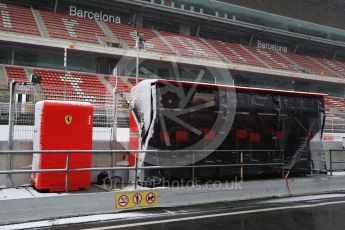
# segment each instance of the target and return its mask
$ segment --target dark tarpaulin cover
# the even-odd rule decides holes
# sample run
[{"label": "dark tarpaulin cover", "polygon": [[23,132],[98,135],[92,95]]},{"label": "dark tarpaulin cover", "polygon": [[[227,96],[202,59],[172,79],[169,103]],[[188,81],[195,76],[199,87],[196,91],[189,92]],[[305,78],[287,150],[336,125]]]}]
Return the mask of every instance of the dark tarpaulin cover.
[{"label": "dark tarpaulin cover", "polygon": [[[246,177],[262,175],[281,175],[282,171],[298,174],[306,174],[312,171],[325,171],[325,162],[321,142],[324,119],[324,108],[323,95],[234,87],[219,87],[212,85],[199,85],[195,88],[190,84],[177,85],[175,81],[150,81],[139,83],[132,92],[133,110],[141,130],[141,150],[172,150],[171,153],[157,154],[144,154],[144,165],[161,165],[192,164],[187,159],[191,152],[187,151],[183,154],[174,152],[173,150],[211,150],[212,154],[207,154],[203,157],[198,156],[196,164],[237,164],[241,161],[248,164],[273,163],[284,162],[284,168],[280,165],[246,167],[244,172]],[[240,171],[240,167],[231,167],[227,168],[205,168],[195,171],[195,177],[220,179],[238,175]],[[145,170],[144,178],[156,176],[172,179],[191,176],[191,169],[171,169],[167,170]],[[233,113],[233,121],[227,130],[214,123],[224,120],[224,124],[228,124],[225,119]],[[209,149],[209,144],[217,138],[222,140],[214,149]],[[204,108],[183,112],[191,108],[196,108],[204,104],[210,105]],[[240,160],[239,152],[230,150],[246,150]],[[193,89],[187,98],[180,95],[187,95]],[[267,150],[260,152],[255,152],[258,150]]]}]

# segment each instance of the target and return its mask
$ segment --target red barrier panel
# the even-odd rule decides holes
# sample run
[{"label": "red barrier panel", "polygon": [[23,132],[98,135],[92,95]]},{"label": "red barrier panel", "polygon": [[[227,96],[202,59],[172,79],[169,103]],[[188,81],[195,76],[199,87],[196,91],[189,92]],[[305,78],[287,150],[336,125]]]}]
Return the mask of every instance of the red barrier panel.
[{"label": "red barrier panel", "polygon": [[[43,101],[36,103],[35,109],[36,111],[35,123],[34,146],[34,150],[92,150],[93,107],[90,103],[78,102]],[[32,182],[36,189],[43,190],[48,190],[54,192],[65,191],[66,187],[66,173],[38,173],[32,174]],[[32,166],[34,170],[41,169],[66,169],[67,153],[57,154],[49,154],[34,154]],[[69,191],[89,188],[90,184],[91,172],[74,172],[69,174]],[[91,168],[91,153],[70,153],[69,164],[69,169],[87,168]]]}]

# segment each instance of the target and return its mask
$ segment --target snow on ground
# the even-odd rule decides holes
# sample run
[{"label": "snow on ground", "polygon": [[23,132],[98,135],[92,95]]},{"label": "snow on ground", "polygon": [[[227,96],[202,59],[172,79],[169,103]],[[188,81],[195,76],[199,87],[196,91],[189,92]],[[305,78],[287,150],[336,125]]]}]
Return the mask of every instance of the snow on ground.
[{"label": "snow on ground", "polygon": [[11,230],[22,229],[41,228],[45,227],[46,228],[57,226],[73,224],[77,224],[94,222],[105,221],[124,219],[133,218],[143,217],[145,216],[146,217],[154,214],[140,213],[120,213],[116,214],[106,214],[94,215],[77,217],[65,218],[57,219],[53,220],[41,221],[32,222],[19,224],[7,225],[0,226],[0,230]]},{"label": "snow on ground", "polygon": [[30,198],[49,197],[59,196],[64,195],[68,195],[65,193],[39,193],[34,189],[31,187],[20,187],[18,188],[8,188],[0,189],[0,201],[2,200],[21,199]]},{"label": "snow on ground", "polygon": [[260,202],[261,204],[265,203],[263,204],[283,203],[297,202],[304,201],[308,201],[325,199],[336,198],[345,197],[345,194],[322,194],[320,195],[313,195],[294,197],[283,198],[277,199],[273,199],[266,201]]},{"label": "snow on ground", "polygon": [[[332,172],[333,176],[345,176],[345,171],[334,171]],[[330,175],[330,172],[328,172],[328,175]]]}]

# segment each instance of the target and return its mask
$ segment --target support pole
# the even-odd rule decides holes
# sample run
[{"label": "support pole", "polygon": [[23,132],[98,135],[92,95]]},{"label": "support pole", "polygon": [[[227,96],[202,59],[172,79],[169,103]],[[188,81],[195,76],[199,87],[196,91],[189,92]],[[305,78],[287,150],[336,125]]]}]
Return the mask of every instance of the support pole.
[{"label": "support pole", "polygon": [[67,82],[67,71],[66,73],[67,69],[67,47],[65,47],[64,50],[64,68],[65,72],[64,77],[64,100],[66,100]]},{"label": "support pole", "polygon": [[244,173],[243,162],[243,156],[244,158],[243,153],[242,151],[240,154],[240,161],[241,165],[240,174],[241,181],[243,182]]},{"label": "support pole", "polygon": [[329,155],[330,161],[330,175],[333,176],[333,168],[332,155],[332,150],[330,150],[330,157]]},{"label": "support pole", "polygon": [[[16,82],[13,80],[10,85],[10,97],[9,116],[9,123],[8,121],[9,127],[8,146],[9,151],[12,151],[13,149],[14,129],[15,109],[16,97]],[[6,168],[7,170],[11,170],[12,168],[12,153],[9,153],[7,156]],[[8,178],[11,182],[13,186],[14,184],[14,183],[12,179],[11,174],[8,174]]]},{"label": "support pole", "polygon": [[139,35],[137,31],[136,44],[136,84],[138,84],[139,70]]},{"label": "support pole", "polygon": [[54,13],[58,12],[57,11],[58,5],[58,0],[55,0],[54,7]]},{"label": "support pole", "polygon": [[14,81],[13,80],[10,84],[10,98],[9,115],[9,133],[8,146],[9,150],[13,150],[13,146],[14,130],[14,122],[15,112],[16,92],[15,94],[16,82]]},{"label": "support pole", "polygon": [[69,191],[70,177],[69,179],[70,174],[69,176],[70,172],[70,152],[67,152],[66,165],[66,171],[65,186],[65,192],[68,193]]}]

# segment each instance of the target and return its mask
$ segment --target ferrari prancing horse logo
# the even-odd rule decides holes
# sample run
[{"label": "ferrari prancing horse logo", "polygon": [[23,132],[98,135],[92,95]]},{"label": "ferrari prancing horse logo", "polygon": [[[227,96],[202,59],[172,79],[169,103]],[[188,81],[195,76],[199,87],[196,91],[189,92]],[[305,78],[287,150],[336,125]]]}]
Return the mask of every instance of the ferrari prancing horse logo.
[{"label": "ferrari prancing horse logo", "polygon": [[70,115],[66,115],[65,117],[65,121],[67,125],[70,125],[72,121],[72,116]]}]

